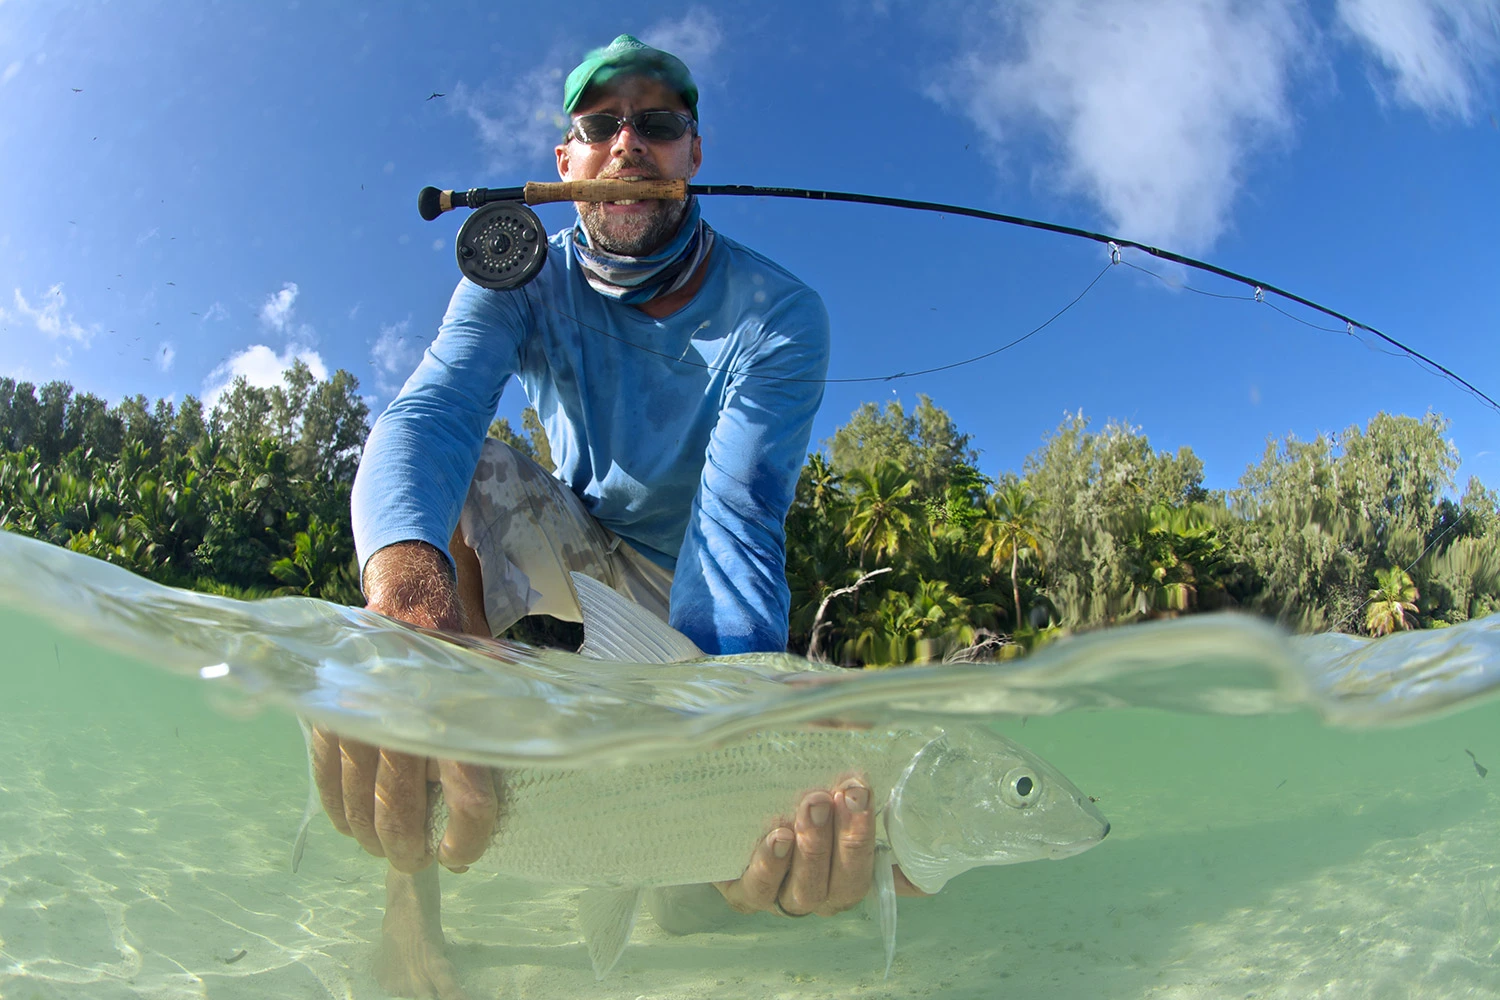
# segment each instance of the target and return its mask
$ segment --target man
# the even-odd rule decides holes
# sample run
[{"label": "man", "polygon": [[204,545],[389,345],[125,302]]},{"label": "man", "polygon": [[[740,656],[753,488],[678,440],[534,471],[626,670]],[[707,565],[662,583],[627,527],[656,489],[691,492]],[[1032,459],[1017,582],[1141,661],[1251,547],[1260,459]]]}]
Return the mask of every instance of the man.
[{"label": "man", "polygon": [[[490,636],[530,612],[580,620],[569,571],[591,574],[666,618],[710,653],[783,650],[788,616],[783,524],[820,400],[828,353],[828,317],[817,295],[783,269],[706,226],[695,201],[636,200],[578,206],[578,225],[551,237],[547,263],[533,284],[503,293],[460,281],[435,341],[405,387],[371,430],[354,488],[354,526],[369,609],[418,625]],[[436,861],[458,873],[482,854],[497,824],[504,775],[463,763],[421,759],[320,732],[314,736],[314,765],[323,802],[336,827],[390,862],[380,975],[386,989],[406,995],[462,995],[442,951]],[[564,107],[572,122],[555,155],[561,178],[692,178],[701,164],[696,87],[681,61],[625,34],[587,56],[565,81]],[[871,882],[875,832],[867,787],[856,777],[831,790],[787,789],[792,818],[768,832],[740,879],[656,902],[657,918],[670,929],[698,919],[707,892],[719,911],[837,914],[862,900]],[[485,433],[505,383],[514,375],[543,419],[557,466],[555,478]],[[451,818],[434,860],[426,843],[429,785],[439,785]]]}]

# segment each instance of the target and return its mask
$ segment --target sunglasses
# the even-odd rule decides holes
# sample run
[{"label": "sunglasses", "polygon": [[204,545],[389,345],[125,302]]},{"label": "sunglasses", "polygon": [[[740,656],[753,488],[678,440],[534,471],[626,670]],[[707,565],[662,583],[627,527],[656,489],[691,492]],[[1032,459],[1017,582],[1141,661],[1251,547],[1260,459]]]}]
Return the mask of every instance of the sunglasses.
[{"label": "sunglasses", "polygon": [[613,139],[627,123],[637,135],[647,140],[665,142],[677,140],[690,131],[696,133],[696,123],[691,117],[672,111],[657,110],[643,112],[624,118],[604,112],[585,114],[573,119],[569,132],[570,136],[586,144],[595,144]]}]

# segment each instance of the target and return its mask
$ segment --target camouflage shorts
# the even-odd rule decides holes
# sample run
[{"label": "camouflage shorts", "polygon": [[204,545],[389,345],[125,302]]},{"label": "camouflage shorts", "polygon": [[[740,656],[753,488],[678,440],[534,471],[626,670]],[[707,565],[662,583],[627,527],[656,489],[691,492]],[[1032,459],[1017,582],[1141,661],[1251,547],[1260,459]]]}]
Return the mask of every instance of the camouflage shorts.
[{"label": "camouflage shorts", "polygon": [[524,455],[497,439],[486,438],[460,517],[459,530],[465,543],[476,552],[481,567],[486,615],[491,633],[498,635],[526,614],[546,614],[569,622],[582,620],[569,572],[580,572],[604,583],[667,620],[672,573],[654,564],[596,520],[568,487]]}]

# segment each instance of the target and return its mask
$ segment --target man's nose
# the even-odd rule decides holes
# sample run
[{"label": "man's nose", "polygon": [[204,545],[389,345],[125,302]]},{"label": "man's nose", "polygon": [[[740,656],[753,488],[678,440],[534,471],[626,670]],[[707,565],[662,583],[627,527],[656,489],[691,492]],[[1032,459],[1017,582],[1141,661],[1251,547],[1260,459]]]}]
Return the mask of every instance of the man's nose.
[{"label": "man's nose", "polygon": [[638,134],[632,124],[628,121],[623,123],[612,142],[611,153],[616,156],[645,152],[647,147],[646,140]]}]

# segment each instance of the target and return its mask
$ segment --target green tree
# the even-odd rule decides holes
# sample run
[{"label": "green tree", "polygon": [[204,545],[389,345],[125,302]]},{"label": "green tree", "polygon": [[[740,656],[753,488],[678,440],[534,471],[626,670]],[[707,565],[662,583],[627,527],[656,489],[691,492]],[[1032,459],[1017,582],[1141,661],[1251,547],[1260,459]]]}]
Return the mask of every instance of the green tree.
[{"label": "green tree", "polygon": [[530,458],[549,473],[554,472],[556,467],[551,452],[550,443],[543,425],[535,409],[528,406],[522,412],[522,427],[527,433],[526,438],[515,432],[508,419],[504,417],[493,419],[486,434],[503,442]]},{"label": "green tree", "polygon": [[905,469],[914,482],[914,492],[921,497],[940,496],[947,490],[950,475],[961,462],[973,467],[978,457],[969,444],[970,435],[959,432],[952,418],[926,395],[920,395],[916,410],[908,416],[899,400],[891,400],[882,408],[868,402],[861,405],[844,426],[837,429],[832,439],[826,442],[833,472],[846,478],[860,471],[869,472],[888,460]]},{"label": "green tree", "polygon": [[852,505],[846,529],[849,548],[859,549],[858,566],[863,570],[867,554],[873,554],[878,566],[882,556],[891,557],[899,552],[905,540],[913,531],[913,519],[909,504],[917,484],[907,471],[893,461],[886,461],[869,470],[857,469],[846,477],[853,486]]},{"label": "green tree", "polygon": [[1147,437],[1131,425],[1110,421],[1100,433],[1088,431],[1088,420],[1079,412],[1068,416],[1024,462],[1024,479],[1041,505],[1038,515],[1047,557],[1047,596],[1069,626],[1088,626],[1109,623],[1125,610],[1124,603],[1133,589],[1139,554],[1131,552],[1135,537],[1130,527],[1157,503],[1172,507],[1211,502],[1202,485],[1203,464],[1186,445],[1174,453],[1153,450]]},{"label": "green tree", "polygon": [[1418,591],[1409,575],[1397,566],[1384,570],[1376,570],[1375,575],[1377,587],[1368,593],[1369,602],[1366,613],[1366,628],[1371,635],[1379,636],[1414,627],[1414,619],[1408,619],[1407,612],[1414,614],[1418,611],[1416,603]]},{"label": "green tree", "polygon": [[981,543],[978,554],[990,556],[995,571],[1008,570],[1012,588],[1013,627],[1019,630],[1023,625],[1019,578],[1019,566],[1023,555],[1040,563],[1047,531],[1041,519],[1046,503],[1033,495],[1024,480],[1012,480],[1004,483],[989,499],[985,516],[980,522]]}]

